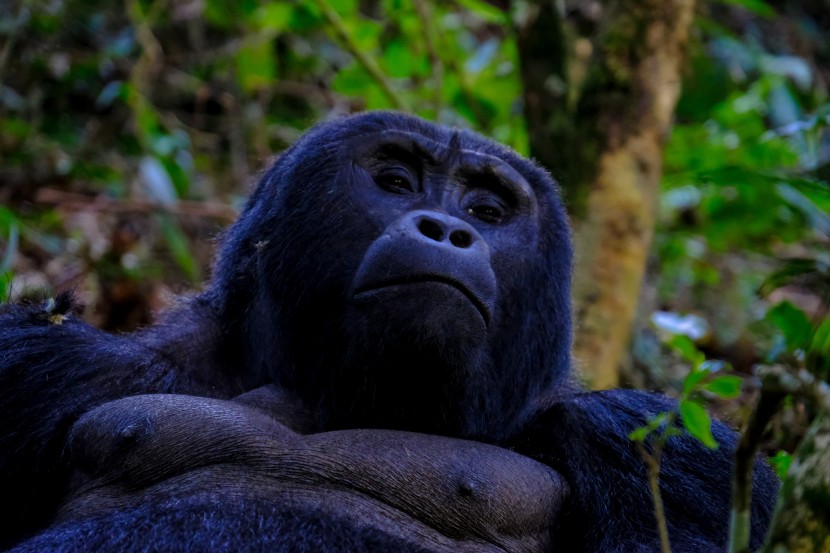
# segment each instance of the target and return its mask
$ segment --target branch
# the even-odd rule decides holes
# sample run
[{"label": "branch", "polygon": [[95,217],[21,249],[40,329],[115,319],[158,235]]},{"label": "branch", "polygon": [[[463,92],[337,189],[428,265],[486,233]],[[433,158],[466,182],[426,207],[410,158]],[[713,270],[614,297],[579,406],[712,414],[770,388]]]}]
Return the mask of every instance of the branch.
[{"label": "branch", "polygon": [[213,202],[200,202],[181,200],[170,206],[163,206],[158,203],[144,200],[121,200],[104,197],[73,193],[47,188],[42,188],[37,191],[35,201],[39,203],[59,206],[61,210],[80,211],[87,210],[116,213],[155,213],[163,211],[177,215],[210,218],[228,222],[234,221],[238,214],[236,210],[225,204]]},{"label": "branch", "polygon": [[[765,545],[761,553],[811,553],[815,551],[826,551],[830,538],[830,521],[827,516],[827,506],[830,501],[830,447],[826,447],[830,440],[830,386],[804,368],[792,372],[782,365],[764,366],[760,375],[763,380],[762,395],[741,443],[751,443],[760,439],[764,419],[771,417],[781,398],[790,393],[815,404],[818,414],[794,455],[788,474],[782,486]],[[748,540],[749,516],[748,482],[751,464],[746,451],[739,447],[740,458],[736,455],[736,477],[746,480],[747,484],[735,483],[735,489],[744,493],[736,496],[730,540],[731,552],[747,551],[747,545],[741,540]]]},{"label": "branch", "polygon": [[424,39],[431,67],[434,87],[433,106],[437,117],[443,104],[442,96],[443,88],[443,63],[436,46],[433,28],[430,21],[430,17],[429,8],[424,0],[412,0],[422,27]]},{"label": "branch", "polygon": [[762,386],[758,402],[743,432],[735,455],[732,486],[733,496],[730,526],[729,553],[745,553],[749,552],[750,528],[750,512],[754,461],[764,432],[769,422],[778,411],[781,403],[786,395],[778,386],[774,386],[767,377]]},{"label": "branch", "polygon": [[366,54],[352,38],[342,19],[339,15],[326,0],[315,0],[317,5],[334,30],[339,39],[348,52],[352,55],[379,85],[389,100],[396,109],[404,111],[411,111],[408,105],[392,87],[391,84],[373,58]]},{"label": "branch", "polygon": [[640,452],[648,467],[649,485],[653,502],[661,547],[661,553],[671,553],[670,543],[663,501],[659,483],[660,467],[660,458],[662,454],[663,443],[659,437],[657,443],[654,447],[654,452],[650,454],[643,443],[637,443]]}]

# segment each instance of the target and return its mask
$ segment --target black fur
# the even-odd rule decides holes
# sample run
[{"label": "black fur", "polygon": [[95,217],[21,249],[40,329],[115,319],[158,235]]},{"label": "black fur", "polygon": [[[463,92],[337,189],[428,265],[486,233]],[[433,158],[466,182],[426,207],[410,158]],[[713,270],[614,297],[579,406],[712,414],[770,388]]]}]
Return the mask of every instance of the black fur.
[{"label": "black fur", "polygon": [[[545,171],[511,151],[470,132],[453,130],[398,113],[369,113],[317,126],[286,151],[263,177],[237,223],[225,235],[209,289],[169,313],[161,324],[130,335],[113,336],[90,327],[69,312],[69,299],[28,306],[6,305],[0,315],[0,548],[34,535],[19,551],[187,549],[198,550],[418,550],[417,544],[314,512],[298,512],[252,502],[211,503],[211,508],[183,497],[179,507],[143,504],[80,523],[49,525],[69,486],[71,452],[65,451],[67,433],[79,416],[108,401],[142,393],[175,393],[227,399],[272,382],[300,398],[312,415],[316,432],[342,428],[388,428],[475,439],[513,449],[551,466],[566,478],[571,494],[557,527],[556,547],[563,551],[659,551],[645,464],[627,435],[655,413],[677,407],[666,397],[631,391],[584,393],[571,381],[570,235],[557,187]],[[731,454],[736,444],[736,433],[716,422],[713,433],[722,447],[711,452],[689,437],[672,438],[665,452],[661,483],[674,551],[721,551],[725,549],[730,499]],[[778,484],[768,467],[758,462],[753,503],[753,548],[760,546]],[[383,169],[390,158],[406,169],[415,189],[385,188]],[[507,215],[496,221],[489,210],[493,200]],[[460,238],[450,246],[443,234],[457,231]],[[426,273],[432,283],[416,283]],[[492,192],[507,182],[508,191]]]}]

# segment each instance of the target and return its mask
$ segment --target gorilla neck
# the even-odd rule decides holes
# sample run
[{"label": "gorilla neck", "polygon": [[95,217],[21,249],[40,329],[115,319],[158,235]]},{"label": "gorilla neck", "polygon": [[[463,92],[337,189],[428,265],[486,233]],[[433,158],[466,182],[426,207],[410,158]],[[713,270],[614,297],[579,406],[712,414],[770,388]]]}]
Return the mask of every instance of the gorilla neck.
[{"label": "gorilla neck", "polygon": [[[320,319],[320,308],[267,310],[259,308],[262,302],[252,302],[254,306],[238,316],[241,324],[237,331],[226,330],[226,337],[237,342],[237,368],[260,379],[264,377],[299,396],[316,417],[319,430],[355,428],[383,428],[469,438],[494,443],[505,440],[517,431],[527,407],[528,392],[532,389],[531,382],[523,382],[529,376],[494,361],[487,334],[460,327],[448,332],[446,325],[440,333],[430,326],[392,316],[382,321],[349,313]],[[506,355],[506,362],[516,362],[512,355]],[[332,299],[323,296],[321,306]]]},{"label": "gorilla neck", "polygon": [[295,389],[317,413],[322,429],[369,428],[394,429],[494,441],[501,439],[514,431],[515,421],[522,406],[510,406],[498,392],[507,389],[506,383],[497,381],[505,373],[494,368],[483,343],[387,342],[383,340],[361,340],[351,333],[341,338],[341,347],[315,348],[321,352],[340,351],[337,355],[306,356],[285,384]]}]

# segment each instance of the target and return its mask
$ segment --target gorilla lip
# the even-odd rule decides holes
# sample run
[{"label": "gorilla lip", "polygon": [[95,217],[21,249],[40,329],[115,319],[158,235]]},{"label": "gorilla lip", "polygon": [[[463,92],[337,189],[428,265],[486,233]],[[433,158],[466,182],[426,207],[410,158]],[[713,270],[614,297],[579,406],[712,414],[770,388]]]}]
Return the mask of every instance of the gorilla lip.
[{"label": "gorilla lip", "polygon": [[441,275],[426,274],[428,275],[417,275],[401,277],[386,280],[379,282],[361,286],[354,292],[355,296],[385,288],[420,283],[439,283],[448,285],[454,288],[463,294],[473,305],[479,313],[486,327],[490,324],[490,313],[489,309],[482,300],[477,297],[470,289],[460,282],[452,278]]}]

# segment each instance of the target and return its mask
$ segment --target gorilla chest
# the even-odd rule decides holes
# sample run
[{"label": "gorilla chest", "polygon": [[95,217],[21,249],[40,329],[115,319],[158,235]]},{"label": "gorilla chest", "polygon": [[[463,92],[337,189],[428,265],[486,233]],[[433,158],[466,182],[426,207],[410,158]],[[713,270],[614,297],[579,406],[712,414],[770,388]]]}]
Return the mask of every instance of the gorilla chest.
[{"label": "gorilla chest", "polygon": [[256,410],[234,402],[176,395],[152,395],[127,398],[103,405],[81,418],[70,435],[75,473],[74,490],[60,511],[60,521],[98,520],[98,531],[122,536],[126,530],[112,531],[121,519],[145,518],[148,526],[135,540],[186,530],[192,535],[222,541],[229,527],[236,536],[245,535],[244,546],[237,543],[229,549],[244,547],[292,550],[320,542],[324,550],[539,551],[550,549],[551,527],[567,494],[567,486],[559,474],[531,459],[502,448],[459,439],[388,430],[350,430],[300,435]]}]

